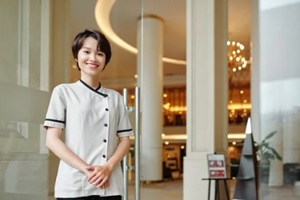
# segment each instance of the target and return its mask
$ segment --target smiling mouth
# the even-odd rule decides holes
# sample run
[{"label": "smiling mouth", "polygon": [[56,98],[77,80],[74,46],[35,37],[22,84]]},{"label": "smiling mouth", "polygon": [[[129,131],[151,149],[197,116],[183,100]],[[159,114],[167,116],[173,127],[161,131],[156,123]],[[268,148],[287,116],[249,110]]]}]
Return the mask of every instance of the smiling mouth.
[{"label": "smiling mouth", "polygon": [[98,64],[90,63],[86,63],[86,65],[90,67],[95,68],[99,67],[99,65]]}]

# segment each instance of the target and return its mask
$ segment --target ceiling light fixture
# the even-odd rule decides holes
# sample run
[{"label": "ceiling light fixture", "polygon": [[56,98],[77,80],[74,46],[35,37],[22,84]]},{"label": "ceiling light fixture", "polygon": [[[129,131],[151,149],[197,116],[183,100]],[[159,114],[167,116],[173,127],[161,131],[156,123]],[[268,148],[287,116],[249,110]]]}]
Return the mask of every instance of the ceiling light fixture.
[{"label": "ceiling light fixture", "polygon": [[[126,50],[132,53],[136,54],[138,53],[138,49],[130,45],[120,38],[114,31],[111,26],[110,21],[110,13],[113,6],[116,1],[117,0],[98,0],[95,7],[95,16],[98,26],[105,35],[113,42],[117,45]],[[162,59],[163,62],[180,65],[186,65],[186,61],[164,57]]]}]

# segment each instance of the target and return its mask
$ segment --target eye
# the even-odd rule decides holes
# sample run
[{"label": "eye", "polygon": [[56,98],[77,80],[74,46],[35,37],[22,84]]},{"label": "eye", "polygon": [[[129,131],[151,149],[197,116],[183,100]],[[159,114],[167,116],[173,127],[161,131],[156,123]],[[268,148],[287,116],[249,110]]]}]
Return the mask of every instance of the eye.
[{"label": "eye", "polygon": [[106,55],[102,52],[98,52],[97,55],[102,56]]},{"label": "eye", "polygon": [[84,53],[88,54],[90,52],[86,50],[82,52],[84,52]]}]

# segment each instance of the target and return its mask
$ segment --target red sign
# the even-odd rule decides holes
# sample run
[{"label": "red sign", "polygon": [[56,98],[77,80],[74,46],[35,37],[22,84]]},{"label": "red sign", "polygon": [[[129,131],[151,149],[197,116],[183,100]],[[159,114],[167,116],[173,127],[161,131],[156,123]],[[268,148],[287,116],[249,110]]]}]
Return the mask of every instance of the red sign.
[{"label": "red sign", "polygon": [[222,178],[226,178],[226,169],[225,158],[224,154],[208,154],[207,156],[208,166],[209,178],[213,178],[215,179]]}]

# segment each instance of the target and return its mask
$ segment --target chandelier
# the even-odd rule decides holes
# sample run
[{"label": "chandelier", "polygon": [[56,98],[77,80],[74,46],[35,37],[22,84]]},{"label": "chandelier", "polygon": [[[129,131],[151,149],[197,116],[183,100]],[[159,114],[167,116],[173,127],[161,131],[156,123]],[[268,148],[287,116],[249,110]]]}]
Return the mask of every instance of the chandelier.
[{"label": "chandelier", "polygon": [[245,79],[249,72],[249,70],[246,70],[248,64],[246,59],[244,55],[245,55],[244,49],[245,49],[244,45],[239,42],[231,41],[227,41],[228,51],[227,51],[229,79],[229,86],[232,87],[238,87],[242,84],[244,84]]},{"label": "chandelier", "polygon": [[227,53],[228,71],[229,100],[228,104],[229,112],[229,120],[238,123],[244,120],[243,119],[244,117],[246,120],[250,113],[248,106],[250,102],[250,73],[249,64],[245,56],[245,47],[242,43],[234,41],[227,41],[227,45],[228,49]]}]

